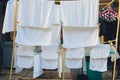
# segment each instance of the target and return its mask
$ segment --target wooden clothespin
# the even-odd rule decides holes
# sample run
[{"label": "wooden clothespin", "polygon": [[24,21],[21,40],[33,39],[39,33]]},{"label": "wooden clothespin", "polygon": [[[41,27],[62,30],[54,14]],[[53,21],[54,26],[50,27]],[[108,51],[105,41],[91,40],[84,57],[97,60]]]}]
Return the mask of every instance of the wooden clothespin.
[{"label": "wooden clothespin", "polygon": [[60,0],[55,0],[55,4],[57,5],[60,5]]}]

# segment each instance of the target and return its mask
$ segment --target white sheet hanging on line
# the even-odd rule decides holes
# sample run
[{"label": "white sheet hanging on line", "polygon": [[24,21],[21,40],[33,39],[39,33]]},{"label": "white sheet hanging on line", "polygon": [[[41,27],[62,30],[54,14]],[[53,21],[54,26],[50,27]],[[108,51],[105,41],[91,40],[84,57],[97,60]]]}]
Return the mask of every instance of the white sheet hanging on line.
[{"label": "white sheet hanging on line", "polygon": [[58,68],[58,57],[59,57],[58,53],[59,51],[59,47],[56,45],[51,45],[49,46],[42,46],[42,51],[41,55],[42,59],[42,67],[45,69],[54,69]]},{"label": "white sheet hanging on line", "polygon": [[23,71],[24,68],[21,68],[17,66],[15,68],[15,73],[21,73],[19,72]]},{"label": "white sheet hanging on line", "polygon": [[98,71],[102,72],[107,71],[107,58],[108,58],[110,54],[109,55],[110,51],[110,45],[108,44],[109,45],[105,44],[101,44],[93,47],[91,47],[90,52],[90,64],[89,68],[92,70]]},{"label": "white sheet hanging on line", "polygon": [[51,40],[52,38],[52,28],[40,28],[28,27],[30,28],[26,27],[20,26],[19,25],[17,34],[16,39],[16,43],[19,44],[24,45],[37,46],[41,45],[44,46],[52,44]]},{"label": "white sheet hanging on line", "polygon": [[61,29],[61,25],[57,24],[54,24],[52,27],[52,39],[51,39],[52,41],[52,45],[58,45],[59,47],[60,41]]},{"label": "white sheet hanging on line", "polygon": [[59,65],[58,63],[59,67],[58,69],[59,75],[60,79],[62,76],[62,56],[59,51]]},{"label": "white sheet hanging on line", "polygon": [[88,26],[86,27],[91,27],[96,26],[98,22],[98,18],[99,4],[99,0],[77,0],[73,1],[61,1],[60,7],[61,5],[61,12],[63,24],[63,26],[69,26],[76,27],[76,26],[80,27],[80,26],[84,27]]},{"label": "white sheet hanging on line", "polygon": [[54,4],[55,6],[54,1],[42,0],[20,0],[19,3],[19,10],[18,21],[20,26],[27,26],[42,27],[47,27],[51,25],[52,23],[52,19],[50,19],[51,15],[54,19]]},{"label": "white sheet hanging on line", "polygon": [[60,7],[61,6],[57,5],[54,4],[51,16],[50,17],[50,21],[52,21],[50,26],[48,26],[52,28],[52,45],[59,45],[60,43],[61,27],[60,18]]},{"label": "white sheet hanging on line", "polygon": [[65,63],[68,68],[82,68],[82,60],[84,57],[84,48],[70,48],[72,49],[67,49],[65,53]]},{"label": "white sheet hanging on line", "polygon": [[28,46],[18,45],[16,53],[17,58],[16,63],[17,61],[17,66],[21,68],[32,68],[33,66],[33,60],[34,62],[33,58],[35,53],[34,51],[35,47],[33,46]]},{"label": "white sheet hanging on line", "polygon": [[34,48],[36,47],[32,46],[18,45],[16,53],[17,57],[16,55],[16,65],[17,63],[16,68],[16,72],[18,72],[22,70],[23,68],[27,68],[28,69],[33,67],[33,78],[35,78],[41,75],[43,73],[42,69],[43,70],[42,68],[41,61],[40,53],[36,53],[34,50],[36,49]]},{"label": "white sheet hanging on line", "polygon": [[97,27],[63,27],[63,47],[67,48],[71,48],[86,47],[93,46],[99,44],[98,29]]},{"label": "white sheet hanging on line", "polygon": [[42,59],[42,68],[45,69],[52,69],[50,70],[54,69],[58,69],[59,75],[60,79],[61,78],[62,68],[61,64],[62,66],[62,62],[61,55],[59,53],[59,46],[57,45],[51,45],[49,46],[42,46],[42,51],[41,55]]},{"label": "white sheet hanging on line", "polygon": [[60,5],[56,5],[54,1],[53,0],[54,4],[51,12],[50,19],[50,24],[52,24],[56,25],[57,24],[58,25],[59,24],[60,26],[61,22],[61,18],[60,9]]},{"label": "white sheet hanging on line", "polygon": [[7,32],[15,31],[14,30],[14,10],[15,0],[9,0],[7,3],[6,9],[5,16],[4,20],[2,33],[5,34]]},{"label": "white sheet hanging on line", "polygon": [[37,78],[38,77],[42,74],[43,74],[42,62],[40,53],[36,54],[34,56],[34,65],[33,74],[33,78]]},{"label": "white sheet hanging on line", "polygon": [[16,44],[15,46],[14,57],[14,63],[15,73],[17,73],[21,72],[24,68],[19,67],[17,64],[17,54],[19,51],[19,47],[18,49],[19,45]]},{"label": "white sheet hanging on line", "polygon": [[[14,53],[14,67],[18,66],[17,65],[17,54],[19,50],[17,43],[15,46]],[[19,72],[19,71],[18,70],[18,72]]]}]

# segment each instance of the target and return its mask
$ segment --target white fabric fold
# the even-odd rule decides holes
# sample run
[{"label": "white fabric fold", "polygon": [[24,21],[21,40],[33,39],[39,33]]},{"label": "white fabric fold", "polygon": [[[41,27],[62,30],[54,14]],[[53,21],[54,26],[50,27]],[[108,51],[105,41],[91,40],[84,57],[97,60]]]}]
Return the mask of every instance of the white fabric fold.
[{"label": "white fabric fold", "polygon": [[4,20],[2,33],[5,34],[7,32],[15,31],[14,30],[14,10],[15,0],[9,0],[7,3],[6,9],[5,16]]},{"label": "white fabric fold", "polygon": [[81,68],[82,66],[82,60],[84,56],[84,48],[75,48],[71,49],[67,49],[65,53],[65,63],[68,68]]},{"label": "white fabric fold", "polygon": [[90,64],[89,68],[92,70],[98,71],[102,72],[107,71],[107,58],[109,57],[110,49],[110,45],[106,44],[101,44],[93,47],[91,47],[90,54]]},{"label": "white fabric fold", "polygon": [[52,29],[50,28],[40,28],[28,27],[30,28],[26,27],[20,26],[19,25],[17,34],[16,39],[16,43],[18,44],[25,45],[36,46],[43,45],[44,46],[52,44],[51,40],[52,38]]},{"label": "white fabric fold", "polygon": [[53,24],[57,24],[58,25],[59,24],[60,26],[61,22],[61,18],[60,9],[60,5],[58,5],[54,4],[51,12],[50,18],[50,22],[48,23]]},{"label": "white fabric fold", "polygon": [[95,59],[91,58],[90,60],[90,64],[89,69],[96,71],[103,72],[107,71],[107,58],[99,59]]},{"label": "white fabric fold", "polygon": [[42,68],[47,69],[54,69],[58,68],[58,57],[59,57],[58,53],[59,51],[59,47],[55,45],[51,45],[49,46],[42,46],[42,51],[41,55],[42,59]]},{"label": "white fabric fold", "polygon": [[19,72],[23,71],[24,68],[21,68],[17,66],[15,68],[15,73],[21,73]]},{"label": "white fabric fold", "polygon": [[58,70],[60,79],[62,76],[62,57],[60,53],[59,55],[59,61],[58,66],[59,64]]},{"label": "white fabric fold", "polygon": [[34,51],[34,47],[32,46],[19,45],[17,48],[17,52],[16,57],[17,55],[17,61],[16,59],[17,63],[17,66],[21,68],[32,68],[33,67],[34,59],[33,61],[34,57],[33,59],[35,52]]},{"label": "white fabric fold", "polygon": [[16,59],[15,57],[16,61],[15,65],[16,64],[15,66],[16,70],[15,72],[18,73],[20,72],[25,68],[29,69],[33,67],[33,78],[36,78],[42,74],[43,72],[41,60],[41,56],[40,53],[37,53],[33,50],[35,50],[35,47],[33,46],[19,45],[17,45],[16,50]]},{"label": "white fabric fold", "polygon": [[17,65],[22,68],[32,68],[33,66],[33,57],[29,56],[18,56],[17,59]]},{"label": "white fabric fold", "polygon": [[57,9],[56,7],[55,9],[55,6],[54,1],[42,0],[20,0],[19,3],[19,10],[18,21],[20,26],[27,26],[42,27],[48,27],[55,21],[52,21],[56,19],[53,19],[57,17],[56,13]]},{"label": "white fabric fold", "polygon": [[[16,69],[17,66],[17,54],[19,50],[17,43],[15,46],[14,53],[14,66]],[[16,70],[16,72],[19,72],[19,69],[18,71]],[[18,66],[18,68],[19,68],[19,67]]]},{"label": "white fabric fold", "polygon": [[67,48],[71,48],[86,47],[94,46],[98,44],[99,44],[98,29],[97,27],[63,27],[63,47]]},{"label": "white fabric fold", "polygon": [[52,44],[53,45],[58,45],[59,47],[60,41],[61,29],[61,25],[57,24],[54,24],[52,27],[52,40],[51,38],[52,42],[51,40]]},{"label": "white fabric fold", "polygon": [[90,57],[93,58],[108,58],[110,54],[109,55],[110,51],[110,45],[108,44],[101,44],[91,47],[89,48],[91,48],[90,51]]},{"label": "white fabric fold", "polygon": [[60,3],[61,8],[61,12],[63,24],[63,26],[70,26],[74,27],[79,26],[84,26],[82,27],[90,26],[88,27],[96,26],[98,22],[98,18],[99,4],[99,0],[77,0],[73,1],[61,1],[61,5]]},{"label": "white fabric fold", "polygon": [[35,54],[34,57],[34,64],[33,75],[33,79],[38,77],[42,74],[43,74],[42,64],[41,55],[39,54]]},{"label": "white fabric fold", "polygon": [[17,56],[28,56],[33,57],[35,53],[35,51],[34,53],[35,47],[33,46],[20,45],[17,45],[17,51],[18,49],[17,54]]},{"label": "white fabric fold", "polygon": [[54,69],[58,69],[59,76],[61,79],[62,69],[62,58],[60,54],[59,53],[59,49],[58,45],[52,45],[48,46],[44,46],[40,47],[42,48],[41,58],[42,56],[42,68],[45,69],[52,69],[50,70]]}]

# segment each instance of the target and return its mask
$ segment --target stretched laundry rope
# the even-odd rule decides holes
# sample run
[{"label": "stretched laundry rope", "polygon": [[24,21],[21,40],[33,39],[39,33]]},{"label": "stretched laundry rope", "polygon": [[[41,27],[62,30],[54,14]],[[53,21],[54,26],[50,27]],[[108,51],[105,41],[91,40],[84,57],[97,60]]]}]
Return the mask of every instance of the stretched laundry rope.
[{"label": "stretched laundry rope", "polygon": [[19,1],[15,0],[15,4],[14,13],[14,29],[13,40],[13,44],[12,55],[11,64],[10,71],[9,80],[12,80],[12,75],[13,67],[14,57],[15,45],[15,40],[16,32],[17,20],[17,14],[18,6],[18,2]]}]

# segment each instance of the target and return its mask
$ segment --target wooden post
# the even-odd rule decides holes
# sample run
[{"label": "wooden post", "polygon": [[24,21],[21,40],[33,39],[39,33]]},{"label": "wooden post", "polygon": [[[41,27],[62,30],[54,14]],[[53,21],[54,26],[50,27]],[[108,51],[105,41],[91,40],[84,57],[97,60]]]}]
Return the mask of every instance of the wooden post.
[{"label": "wooden post", "polygon": [[13,40],[13,44],[12,55],[11,64],[10,71],[9,80],[12,80],[12,75],[13,69],[14,57],[15,46],[15,42],[16,32],[17,18],[17,14],[18,4],[17,0],[15,0],[14,15],[14,27]]},{"label": "wooden post", "polygon": [[[118,15],[118,21],[117,26],[116,39],[115,45],[116,51],[117,53],[118,44],[118,40],[119,30],[120,22],[119,24],[120,20],[120,0],[119,0],[119,4]],[[113,75],[113,79],[111,80],[115,80],[116,68],[116,57],[117,57],[115,52],[114,59],[114,66]]]},{"label": "wooden post", "polygon": [[100,43],[103,44],[104,44],[104,36],[101,36],[100,39]]}]

